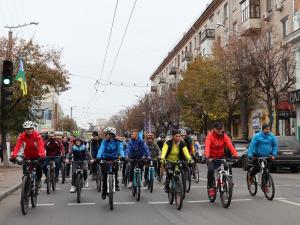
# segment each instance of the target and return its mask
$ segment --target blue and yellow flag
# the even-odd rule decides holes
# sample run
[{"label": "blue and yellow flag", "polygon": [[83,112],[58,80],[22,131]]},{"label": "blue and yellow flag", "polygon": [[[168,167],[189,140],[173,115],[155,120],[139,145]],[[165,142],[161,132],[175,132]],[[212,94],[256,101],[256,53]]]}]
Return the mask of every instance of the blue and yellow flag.
[{"label": "blue and yellow flag", "polygon": [[28,94],[27,90],[27,86],[25,74],[24,70],[23,65],[22,59],[20,59],[19,70],[17,75],[15,79],[20,82],[20,89],[22,90],[23,96]]}]

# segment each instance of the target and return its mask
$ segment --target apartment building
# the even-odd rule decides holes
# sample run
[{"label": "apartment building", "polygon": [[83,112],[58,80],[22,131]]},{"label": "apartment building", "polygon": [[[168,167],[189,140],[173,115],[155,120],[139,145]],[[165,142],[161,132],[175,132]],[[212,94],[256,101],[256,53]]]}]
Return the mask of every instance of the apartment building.
[{"label": "apartment building", "polygon": [[[152,81],[151,92],[162,95],[169,89],[175,90],[178,82],[182,79],[182,73],[187,69],[187,65],[198,56],[207,57],[211,55],[214,42],[218,41],[225,46],[231,34],[242,35],[248,35],[254,32],[259,32],[262,28],[266,29],[271,40],[274,33],[281,35],[284,40],[297,28],[299,28],[299,18],[298,9],[300,6],[300,0],[213,0],[183,36],[182,38],[169,53],[151,76],[150,79]],[[280,130],[282,135],[291,135],[295,133],[295,115],[293,106],[289,104],[287,95],[281,98],[279,106],[281,111],[280,115]],[[252,130],[263,122],[265,113],[263,109],[254,109],[249,119],[250,134]],[[235,137],[242,137],[241,133],[239,117],[237,116],[232,128],[232,132]]]}]

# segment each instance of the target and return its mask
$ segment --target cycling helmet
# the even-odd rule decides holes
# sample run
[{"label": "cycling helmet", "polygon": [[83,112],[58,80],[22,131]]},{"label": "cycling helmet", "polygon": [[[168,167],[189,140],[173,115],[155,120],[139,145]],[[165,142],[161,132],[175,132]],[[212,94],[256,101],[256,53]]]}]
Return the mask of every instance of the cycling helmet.
[{"label": "cycling helmet", "polygon": [[166,135],[163,133],[162,133],[158,136],[161,138],[166,138]]},{"label": "cycling helmet", "polygon": [[73,134],[75,137],[80,135],[80,132],[78,131],[74,131]]},{"label": "cycling helmet", "polygon": [[185,129],[181,129],[180,132],[181,136],[186,136],[187,134],[186,130]]},{"label": "cycling helmet", "polygon": [[63,136],[65,134],[61,131],[56,131],[55,134],[55,136]]},{"label": "cycling helmet", "polygon": [[112,127],[108,127],[104,129],[104,133],[109,134],[111,134],[116,135],[117,131],[116,133],[116,128]]},{"label": "cycling helmet", "polygon": [[36,128],[35,127],[35,123],[32,121],[25,121],[23,124],[23,128],[26,129]]}]

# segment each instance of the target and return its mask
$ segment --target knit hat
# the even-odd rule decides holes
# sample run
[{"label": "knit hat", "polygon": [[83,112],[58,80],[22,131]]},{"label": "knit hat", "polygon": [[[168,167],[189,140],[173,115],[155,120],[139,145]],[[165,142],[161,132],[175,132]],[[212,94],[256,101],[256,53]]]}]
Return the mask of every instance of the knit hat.
[{"label": "knit hat", "polygon": [[265,128],[270,128],[270,124],[267,123],[262,125],[262,130],[267,129]]}]

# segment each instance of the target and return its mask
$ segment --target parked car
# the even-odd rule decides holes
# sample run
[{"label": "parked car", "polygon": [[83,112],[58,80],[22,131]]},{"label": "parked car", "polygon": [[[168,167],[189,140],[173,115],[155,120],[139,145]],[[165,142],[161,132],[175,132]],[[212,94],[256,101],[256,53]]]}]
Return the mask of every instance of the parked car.
[{"label": "parked car", "polygon": [[[276,171],[278,167],[289,167],[291,170],[291,172],[295,173],[299,172],[300,162],[300,144],[294,136],[287,136],[285,137],[279,136],[277,137],[278,143],[278,156],[271,163],[271,171],[274,172]],[[252,163],[248,158],[247,154],[247,150],[243,153],[242,158],[242,167],[244,170],[248,170]]]},{"label": "parked car", "polygon": [[232,165],[234,166],[242,166],[242,156],[245,152],[247,149],[249,143],[247,142],[249,141],[241,140],[233,140],[233,146],[234,144],[236,151],[237,149],[238,157],[239,157],[237,163],[235,164]]}]

